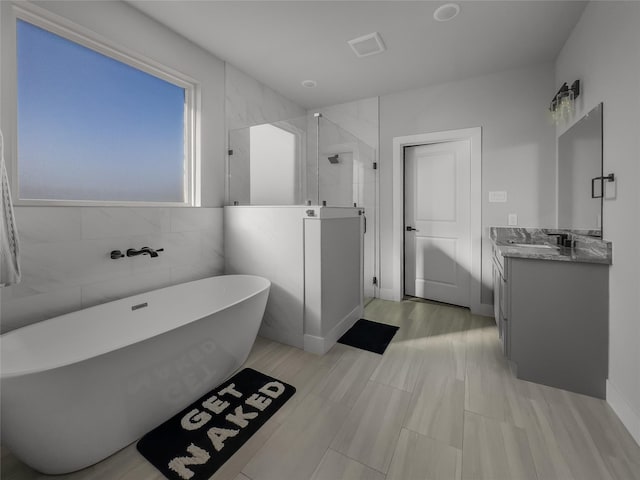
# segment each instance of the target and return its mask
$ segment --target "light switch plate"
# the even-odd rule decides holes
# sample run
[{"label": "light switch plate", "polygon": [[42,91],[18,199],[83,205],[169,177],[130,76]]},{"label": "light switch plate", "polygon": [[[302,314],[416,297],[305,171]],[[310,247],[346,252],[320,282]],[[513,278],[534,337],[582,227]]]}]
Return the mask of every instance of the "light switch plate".
[{"label": "light switch plate", "polygon": [[489,202],[492,203],[505,203],[507,200],[507,192],[505,191],[490,191],[489,194]]},{"label": "light switch plate", "polygon": [[513,213],[508,215],[508,225],[511,226],[516,226],[517,224],[517,214],[516,214]]}]

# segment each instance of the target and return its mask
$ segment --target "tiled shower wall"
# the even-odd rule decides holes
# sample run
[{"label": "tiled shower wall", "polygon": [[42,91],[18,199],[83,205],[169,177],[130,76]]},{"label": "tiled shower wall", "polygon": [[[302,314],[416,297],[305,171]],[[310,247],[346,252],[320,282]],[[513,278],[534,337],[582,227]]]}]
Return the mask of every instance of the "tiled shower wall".
[{"label": "tiled shower wall", "polygon": [[[21,243],[21,261],[23,276],[20,284],[0,289],[1,301],[0,330],[4,332],[62,314],[117,299],[174,284],[224,273],[223,242],[223,208],[97,207],[16,207],[16,217]],[[112,250],[138,249],[145,246],[164,249],[157,258],[142,256],[112,260],[109,255]]]},{"label": "tiled shower wall", "polygon": [[283,120],[287,120],[305,116],[306,112],[303,108],[228,63],[225,63],[225,114],[227,131]]}]

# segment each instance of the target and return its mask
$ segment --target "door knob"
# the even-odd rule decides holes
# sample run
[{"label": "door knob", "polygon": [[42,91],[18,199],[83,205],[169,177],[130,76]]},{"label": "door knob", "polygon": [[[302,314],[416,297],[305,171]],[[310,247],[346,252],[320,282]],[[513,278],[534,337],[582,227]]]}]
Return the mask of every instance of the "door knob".
[{"label": "door knob", "polygon": [[418,231],[417,229],[411,226],[406,226],[406,231],[410,232],[411,231]]}]

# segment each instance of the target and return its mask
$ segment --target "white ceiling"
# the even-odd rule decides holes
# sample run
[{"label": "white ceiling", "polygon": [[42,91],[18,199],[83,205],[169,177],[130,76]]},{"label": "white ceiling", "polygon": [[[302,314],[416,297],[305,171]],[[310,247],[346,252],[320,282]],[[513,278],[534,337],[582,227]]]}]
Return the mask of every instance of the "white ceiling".
[{"label": "white ceiling", "polygon": [[[450,22],[436,22],[432,16],[435,9],[448,1],[250,1],[128,0],[138,9],[304,107],[313,108],[486,74],[554,60],[585,7],[586,1],[525,1],[460,1],[461,13]],[[357,59],[346,41],[373,32],[379,32],[388,49],[381,54]],[[317,81],[317,89],[304,88],[300,83],[308,78]]]}]

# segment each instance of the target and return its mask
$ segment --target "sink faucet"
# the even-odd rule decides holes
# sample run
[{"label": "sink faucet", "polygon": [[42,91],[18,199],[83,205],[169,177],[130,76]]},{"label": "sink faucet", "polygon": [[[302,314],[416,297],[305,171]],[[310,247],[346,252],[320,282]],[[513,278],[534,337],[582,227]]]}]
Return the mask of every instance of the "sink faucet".
[{"label": "sink faucet", "polygon": [[556,241],[558,245],[564,245],[564,243],[568,237],[568,234],[564,233],[546,233],[546,235],[551,236],[557,236]]},{"label": "sink faucet", "polygon": [[552,236],[556,236],[557,238],[557,245],[568,247],[573,247],[574,245],[573,239],[571,235],[567,233],[546,233],[547,235]]},{"label": "sink faucet", "polygon": [[148,255],[153,258],[158,257],[158,252],[161,252],[165,250],[162,248],[156,250],[152,249],[149,247],[144,247],[139,250],[134,250],[136,249],[131,248],[126,251],[126,255],[127,257],[131,257],[141,255]]}]

